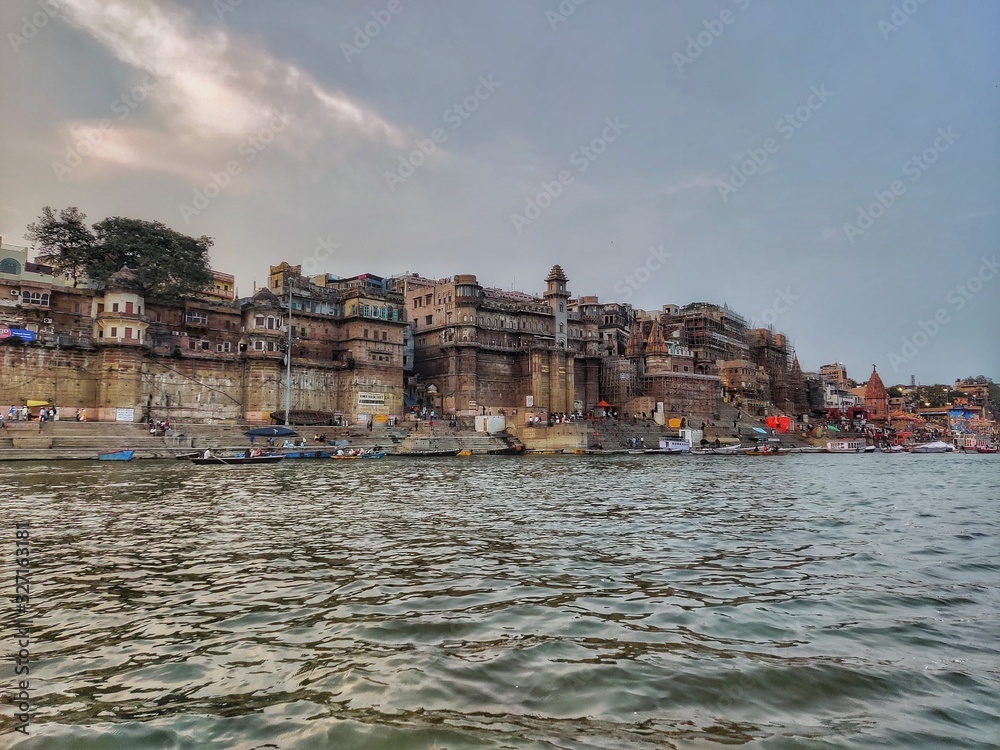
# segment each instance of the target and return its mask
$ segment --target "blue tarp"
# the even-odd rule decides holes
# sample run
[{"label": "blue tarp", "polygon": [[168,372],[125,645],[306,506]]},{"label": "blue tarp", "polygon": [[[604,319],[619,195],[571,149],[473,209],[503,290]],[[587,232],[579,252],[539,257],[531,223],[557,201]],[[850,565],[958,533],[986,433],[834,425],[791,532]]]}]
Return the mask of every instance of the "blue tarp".
[{"label": "blue tarp", "polygon": [[411,397],[404,394],[404,407],[414,407],[419,406],[419,402],[415,399]]},{"label": "blue tarp", "polygon": [[756,432],[762,434],[768,434],[766,430],[762,428],[756,427],[751,428]]}]

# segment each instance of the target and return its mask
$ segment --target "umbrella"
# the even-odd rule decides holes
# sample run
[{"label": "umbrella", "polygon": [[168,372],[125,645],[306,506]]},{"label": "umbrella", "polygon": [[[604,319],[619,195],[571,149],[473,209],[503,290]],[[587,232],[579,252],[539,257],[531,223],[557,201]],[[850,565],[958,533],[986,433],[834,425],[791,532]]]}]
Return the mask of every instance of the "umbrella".
[{"label": "umbrella", "polygon": [[752,429],[756,432],[762,434],[768,434],[766,430],[758,427],[753,427]]},{"label": "umbrella", "polygon": [[275,426],[271,427],[263,427],[255,428],[243,433],[248,436],[259,437],[284,437],[298,435],[295,431],[289,428],[281,426]]},{"label": "umbrella", "polygon": [[597,407],[606,408],[604,407],[609,407],[611,405],[609,403],[603,400],[600,400],[596,405]]}]

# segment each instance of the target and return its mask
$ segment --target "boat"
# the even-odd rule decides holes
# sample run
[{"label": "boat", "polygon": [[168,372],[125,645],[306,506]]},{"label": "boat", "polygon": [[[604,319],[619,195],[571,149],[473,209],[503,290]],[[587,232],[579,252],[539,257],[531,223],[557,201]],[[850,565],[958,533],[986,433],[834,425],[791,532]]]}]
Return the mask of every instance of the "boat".
[{"label": "boat", "polygon": [[243,456],[234,456],[230,457],[216,456],[196,458],[190,459],[190,463],[198,465],[236,465],[259,464],[274,464],[284,460],[285,455],[266,454],[268,455],[253,456],[249,457]]},{"label": "boat", "polygon": [[880,449],[880,452],[885,453],[893,453],[891,454],[904,453],[906,449],[901,445],[894,445]]},{"label": "boat", "polygon": [[955,447],[950,443],[939,441],[913,446],[910,452],[919,454],[936,453],[940,453],[955,452]]},{"label": "boat", "polygon": [[98,454],[98,460],[105,461],[129,461],[133,459],[134,454],[134,450],[117,450],[115,451],[103,451]]},{"label": "boat", "polygon": [[842,440],[828,441],[826,445],[826,451],[830,453],[861,453],[872,452],[875,450],[874,446],[868,446],[866,439],[862,438],[846,439]]},{"label": "boat", "polygon": [[707,447],[692,448],[690,452],[694,455],[739,455],[748,449],[740,444],[730,446]]},{"label": "boat", "polygon": [[403,457],[449,457],[459,455],[460,451],[457,449],[451,450],[432,450],[420,451],[398,452],[393,455]]},{"label": "boat", "polygon": [[669,455],[679,455],[690,452],[690,450],[674,449],[647,449],[639,452],[646,454]]},{"label": "boat", "polygon": [[995,454],[1000,453],[1000,448],[994,447],[980,446],[975,449],[978,454]]},{"label": "boat", "polygon": [[789,451],[770,447],[765,447],[762,449],[756,448],[743,451],[743,455],[752,456],[774,456],[787,455]]},{"label": "boat", "polygon": [[338,455],[334,454],[330,456],[331,459],[338,460],[372,459],[381,459],[386,455],[385,452],[374,452],[370,453],[363,453],[359,455]]},{"label": "boat", "polygon": [[191,452],[179,454],[175,456],[175,460],[189,460],[203,456],[203,452],[199,452]]},{"label": "boat", "polygon": [[302,450],[298,451],[290,451],[283,454],[285,458],[298,460],[301,459],[326,459],[331,458],[333,454],[328,450]]}]

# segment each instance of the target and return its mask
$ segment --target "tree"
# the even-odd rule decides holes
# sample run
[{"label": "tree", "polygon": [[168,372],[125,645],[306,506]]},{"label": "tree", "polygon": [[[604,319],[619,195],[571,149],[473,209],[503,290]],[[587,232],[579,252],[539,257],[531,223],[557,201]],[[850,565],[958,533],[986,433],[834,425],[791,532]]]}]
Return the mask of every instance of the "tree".
[{"label": "tree", "polygon": [[73,280],[75,288],[86,273],[86,267],[94,252],[95,237],[85,223],[86,216],[75,207],[61,209],[58,214],[50,207],[46,205],[43,209],[38,221],[28,225],[25,238],[31,241],[36,251],[36,259],[53,266],[61,272],[69,275]]},{"label": "tree", "polygon": [[211,238],[204,236],[197,239],[178,233],[161,223],[120,217],[110,217],[94,225],[98,250],[87,267],[89,277],[99,283],[104,284],[108,277],[126,265],[136,271],[146,294],[165,301],[176,301],[201,291],[211,284],[212,278],[207,252],[214,243]]},{"label": "tree", "polygon": [[203,290],[211,284],[212,279],[208,256],[213,240],[205,235],[197,239],[179,233],[159,222],[117,217],[107,218],[88,229],[84,221],[86,217],[75,207],[63,209],[57,213],[46,205],[38,221],[29,225],[26,237],[34,242],[37,259],[51,264],[74,277],[74,287],[85,276],[98,287],[103,287],[110,276],[126,265],[137,272],[145,295],[167,302],[174,302]]}]

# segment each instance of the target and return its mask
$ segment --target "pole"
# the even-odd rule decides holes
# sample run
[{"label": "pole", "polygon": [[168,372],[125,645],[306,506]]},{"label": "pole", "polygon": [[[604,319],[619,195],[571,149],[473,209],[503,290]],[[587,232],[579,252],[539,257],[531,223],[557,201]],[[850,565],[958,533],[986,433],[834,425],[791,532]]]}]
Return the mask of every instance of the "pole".
[{"label": "pole", "polygon": [[292,288],[291,279],[289,279],[288,318],[287,324],[288,330],[286,356],[286,383],[285,406],[285,426],[290,426],[291,384],[291,369],[292,347]]}]

